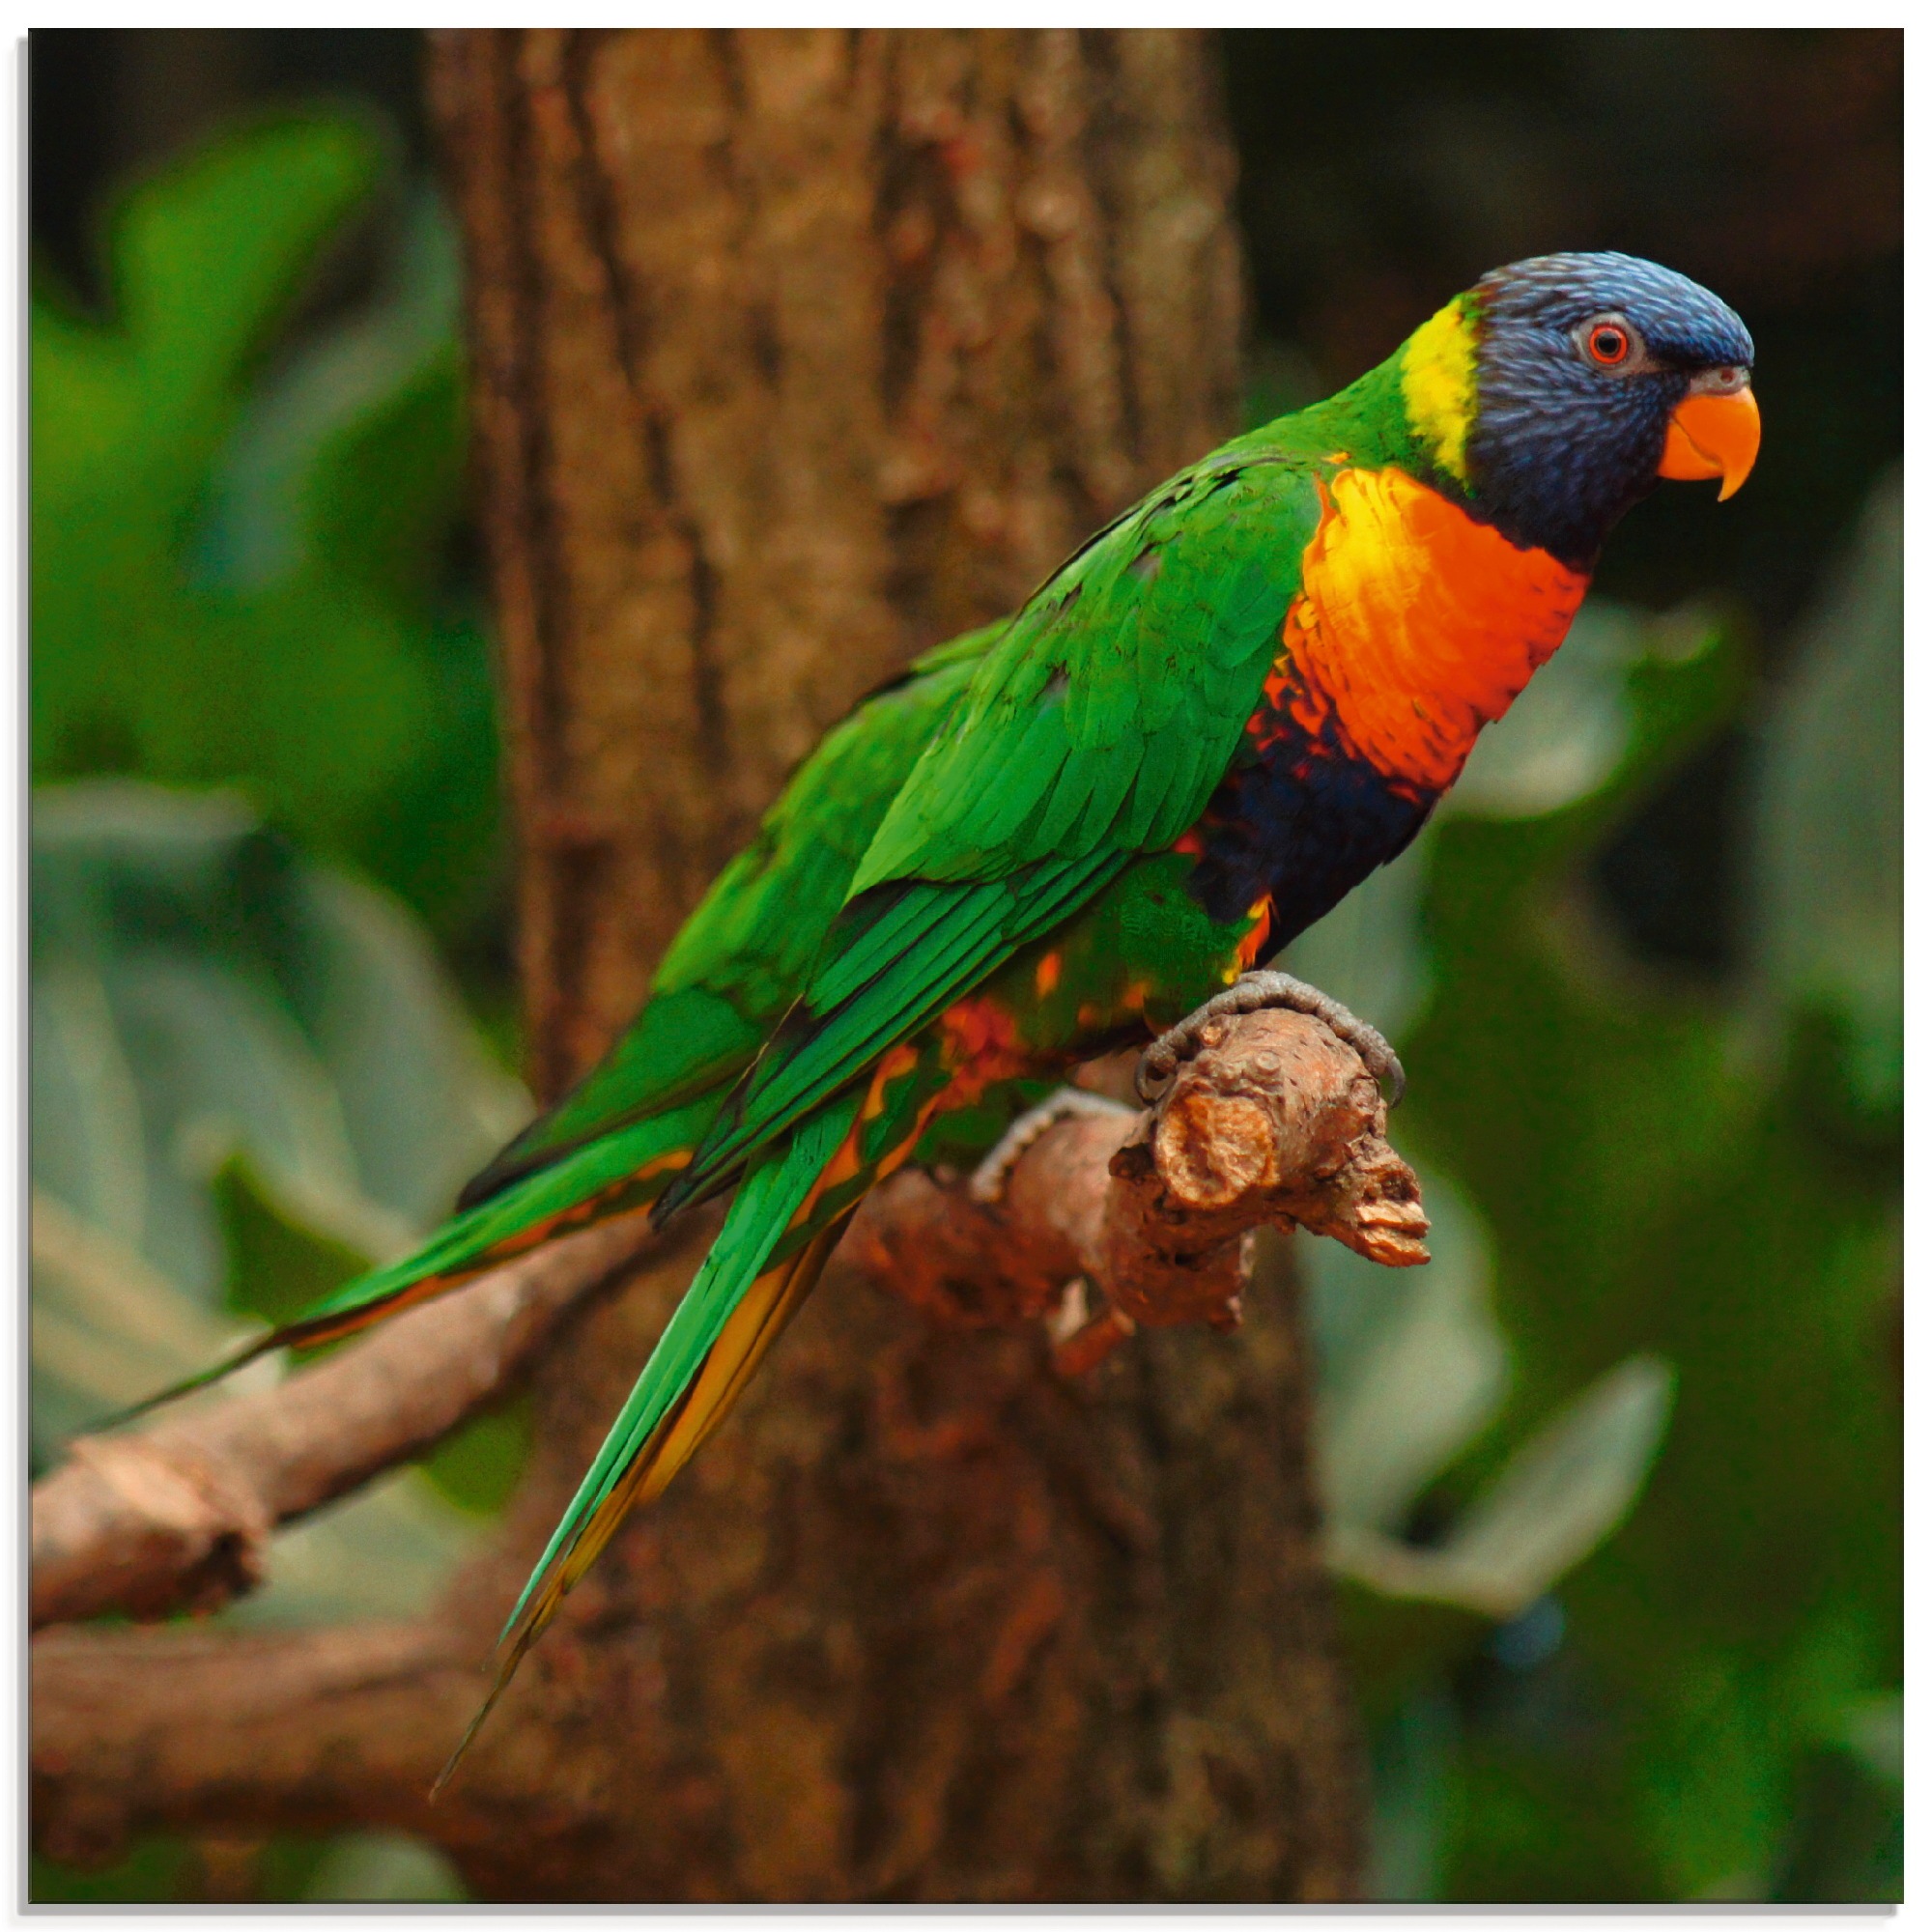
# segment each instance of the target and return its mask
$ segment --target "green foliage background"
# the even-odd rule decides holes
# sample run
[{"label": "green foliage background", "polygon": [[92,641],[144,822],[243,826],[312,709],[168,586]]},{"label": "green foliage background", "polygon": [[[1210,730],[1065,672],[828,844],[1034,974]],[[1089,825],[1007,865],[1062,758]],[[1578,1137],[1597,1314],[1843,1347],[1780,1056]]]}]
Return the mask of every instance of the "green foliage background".
[{"label": "green foliage background", "polygon": [[[497,738],[479,613],[453,591],[445,552],[461,511],[465,455],[454,237],[427,189],[404,190],[376,125],[334,116],[271,120],[205,148],[124,195],[106,226],[109,320],[83,315],[43,277],[31,307],[34,640],[32,747],[37,781],[119,771],[176,785],[241,784],[271,824],[310,850],[353,861],[452,937],[483,891],[497,851]],[[382,194],[387,257],[373,300],[292,340],[286,331],[325,249]]]},{"label": "green foliage background", "polygon": [[[1294,963],[1399,1035],[1411,1081],[1395,1138],[1425,1169],[1438,1261],[1402,1278],[1304,1241],[1321,1357],[1321,1452],[1350,1655],[1376,1748],[1376,1889],[1385,1897],[1534,1900],[1896,1897],[1900,1872],[1901,533],[1897,478],[1883,477],[1775,684],[1755,673],[1749,618],[1719,598],[1661,613],[1596,603],[1418,846],[1293,950]],[[465,456],[455,257],[446,220],[367,120],[311,112],[239,127],[126,191],[106,223],[106,314],[41,277],[32,307],[36,1455],[75,1428],[423,1232],[461,1178],[521,1117],[497,999],[475,972],[476,933],[501,918],[497,754],[483,623],[458,552]],[[1714,735],[1743,727],[1750,742],[1743,962],[1723,984],[1687,982],[1631,955],[1593,893],[1592,864]],[[428,1596],[515,1478],[522,1424],[489,1417],[412,1474],[279,1541],[273,1588],[229,1616],[261,1621],[403,1612]],[[250,1882],[262,1897],[455,1897],[454,1875],[425,1846],[365,1834],[263,1848]],[[156,1838],[90,1875],[36,1861],[37,1899],[205,1897],[209,1869],[193,1845]],[[362,299],[317,310],[317,275],[358,225],[381,265]],[[1258,409],[1282,400],[1280,360],[1258,364]]]}]

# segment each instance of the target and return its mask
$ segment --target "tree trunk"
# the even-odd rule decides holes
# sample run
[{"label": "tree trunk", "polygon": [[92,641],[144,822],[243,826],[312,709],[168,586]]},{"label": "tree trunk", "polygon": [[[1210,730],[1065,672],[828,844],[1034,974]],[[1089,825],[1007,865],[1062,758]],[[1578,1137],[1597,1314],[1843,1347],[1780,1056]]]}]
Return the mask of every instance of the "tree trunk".
[{"label": "tree trunk", "polygon": [[[1234,426],[1241,288],[1211,44],[1185,33],[668,32],[465,34],[439,42],[433,81],[469,252],[477,420],[524,847],[522,946],[535,1083],[553,1094],[631,1016],[661,947],[797,760],[855,698],[922,648],[1011,608],[1088,531]],[[835,1269],[735,1417],[661,1504],[633,1520],[539,1646],[442,1804],[438,1827],[480,1895],[508,1899],[1312,1899],[1354,1893],[1361,1782],[1312,1533],[1305,1358],[1289,1293],[1257,1294],[1242,1334],[1145,1333],[1079,1382],[1055,1379],[1043,1332],[948,1329]],[[537,1377],[538,1450],[502,1544],[459,1592],[477,1637],[499,1619],[701,1250],[690,1239],[568,1333]]]}]

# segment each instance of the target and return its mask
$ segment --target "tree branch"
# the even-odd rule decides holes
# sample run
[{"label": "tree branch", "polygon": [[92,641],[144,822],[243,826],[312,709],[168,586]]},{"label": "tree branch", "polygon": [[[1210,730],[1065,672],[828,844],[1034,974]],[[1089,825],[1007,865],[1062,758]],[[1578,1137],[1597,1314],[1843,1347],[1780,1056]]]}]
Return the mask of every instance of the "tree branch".
[{"label": "tree branch", "polygon": [[140,1829],[304,1830],[378,1825],[423,1830],[440,1738],[455,1735],[475,1699],[476,1677],[451,1658],[452,1640],[429,1626],[371,1625],[313,1632],[236,1634],[193,1630],[69,1629],[46,1633],[30,1646],[34,1841],[48,1856],[82,1865],[110,1861]]},{"label": "tree branch", "polygon": [[78,1438],[66,1462],[33,1487],[31,1526],[32,1627],[120,1611],[140,1619],[212,1608],[261,1584],[270,1532],[424,1450],[510,1385],[548,1342],[558,1321],[585,1294],[611,1280],[649,1238],[643,1216],[632,1214],[550,1244],[423,1308],[401,1316],[357,1347],[335,1353],[270,1390],[187,1405],[137,1434]]},{"label": "tree branch", "polygon": [[[1155,1107],[1142,1113],[1071,1094],[1078,1107],[1048,1105],[1023,1122],[969,1181],[903,1170],[870,1198],[840,1251],[846,1262],[939,1320],[964,1326],[1005,1325],[1044,1316],[1056,1332],[1056,1366],[1065,1374],[1084,1373],[1138,1325],[1236,1325],[1250,1265],[1248,1233],[1264,1225],[1307,1227],[1389,1266],[1426,1263],[1426,1222],[1415,1176],[1385,1142],[1386,1106],[1358,1054],[1315,1018],[1271,1009],[1205,1025],[1196,1057],[1184,1064]],[[1098,1313],[1087,1313],[1083,1283],[1102,1297]]]}]

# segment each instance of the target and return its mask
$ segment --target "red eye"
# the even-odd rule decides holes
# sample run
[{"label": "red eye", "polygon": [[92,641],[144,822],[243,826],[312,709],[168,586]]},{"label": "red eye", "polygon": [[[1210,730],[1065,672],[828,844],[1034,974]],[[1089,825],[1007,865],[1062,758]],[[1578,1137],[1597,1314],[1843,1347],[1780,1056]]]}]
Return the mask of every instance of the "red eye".
[{"label": "red eye", "polygon": [[1589,331],[1588,348],[1592,358],[1602,366],[1615,366],[1625,361],[1630,354],[1631,342],[1629,332],[1617,324],[1604,323],[1596,326]]}]

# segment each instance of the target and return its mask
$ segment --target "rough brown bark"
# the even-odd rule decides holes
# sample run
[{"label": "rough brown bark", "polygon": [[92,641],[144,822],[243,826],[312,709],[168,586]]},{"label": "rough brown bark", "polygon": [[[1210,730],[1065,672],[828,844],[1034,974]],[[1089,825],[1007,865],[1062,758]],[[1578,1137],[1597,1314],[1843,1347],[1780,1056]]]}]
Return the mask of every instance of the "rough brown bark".
[{"label": "rough brown bark", "polygon": [[851,702],[921,648],[1010,610],[1068,550],[1134,495],[1229,432],[1237,384],[1238,255],[1228,207],[1233,172],[1207,44],[1175,34],[670,32],[456,36],[440,46],[434,79],[469,248],[475,395],[525,847],[521,954],[538,1087],[553,1092],[630,1016],[665,942],[796,762]]},{"label": "rough brown bark", "polygon": [[[479,1895],[506,1899],[1307,1899],[1351,1895],[1358,1880],[1359,1778],[1318,1559],[1306,1458],[1307,1373],[1291,1295],[1259,1295],[1236,1339],[1195,1326],[1145,1333],[1075,1382],[1054,1377],[1040,1325],[962,1331],[834,1269],[731,1422],[659,1505],[627,1527],[569,1604],[433,1813],[420,1790],[458,1729],[491,1635],[696,1262],[700,1225],[571,1327],[536,1375],[537,1454],[497,1548],[462,1577],[436,1631],[338,1633],[218,1652],[178,1633],[52,1633],[37,1645],[41,1697],[69,1723],[71,1756],[36,1765],[41,1828],[72,1845],[103,1833],[129,1758],[159,1768],[122,1823],[405,1823],[448,1844]],[[796,758],[853,697],[920,647],[1012,606],[1075,540],[1232,426],[1239,300],[1228,155],[1204,42],[1182,33],[543,33],[452,37],[439,46],[435,83],[470,255],[477,418],[525,849],[524,951],[537,1084],[554,1091],[629,1016],[664,940]],[[172,1723],[113,1696],[160,1644],[183,1695]],[[240,1676],[257,1685],[189,1740],[175,1731]],[[373,1727],[369,1776],[344,1772]]]},{"label": "rough brown bark", "polygon": [[[1096,524],[1233,427],[1240,312],[1230,156],[1207,42],[1182,33],[673,33],[467,35],[442,44],[437,87],[471,257],[481,438],[526,852],[523,956],[539,1084],[554,1088],[629,1017],[663,941],[798,757],[853,698],[921,647],[1009,609]],[[1305,1481],[1303,1373],[1290,1309],[1269,1306],[1239,1346],[1194,1331],[1144,1338],[1077,1395],[1049,1378],[1037,1335],[947,1331],[835,1278],[803,1316],[741,1419],[608,1558],[483,1744],[612,1807],[608,1850],[549,1880],[577,1895],[767,1897],[1325,1896],[1352,1888],[1356,1791]],[[600,1308],[538,1378],[541,1453],[507,1538],[493,1611],[563,1500],[666,1311],[661,1291]],[[533,1896],[528,1864],[471,1858],[465,1869],[491,1895]]]}]

